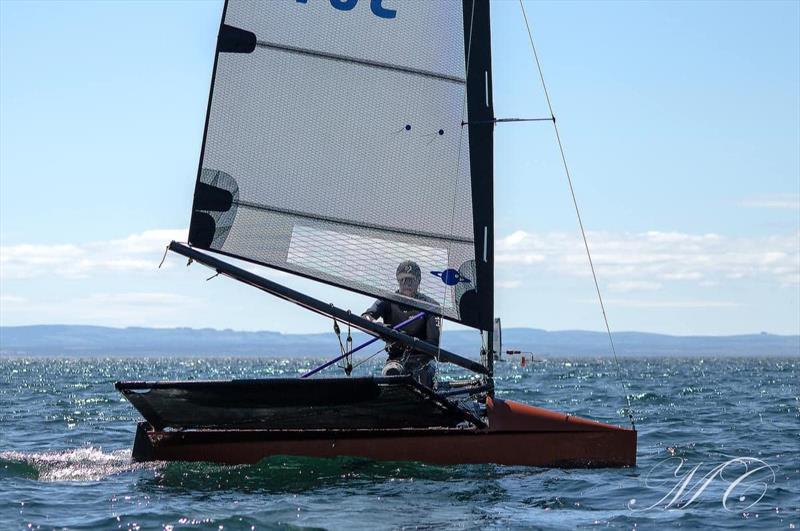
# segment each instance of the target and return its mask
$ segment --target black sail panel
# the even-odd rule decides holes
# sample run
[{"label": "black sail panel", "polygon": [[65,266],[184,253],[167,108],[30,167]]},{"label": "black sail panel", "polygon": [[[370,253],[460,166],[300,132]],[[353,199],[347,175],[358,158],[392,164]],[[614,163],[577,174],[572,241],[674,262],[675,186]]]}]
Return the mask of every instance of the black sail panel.
[{"label": "black sail panel", "polygon": [[[491,127],[462,126],[474,114],[491,117],[491,106],[478,110],[473,101],[491,101],[487,82],[476,83],[474,71],[488,66],[488,2],[476,2],[456,0],[431,2],[287,0],[276,2],[227,1],[219,34],[212,88],[189,233],[189,244],[378,297],[396,300],[478,328],[492,329]],[[395,268],[407,259],[420,266],[422,300],[398,295]],[[470,34],[473,55],[467,68]],[[472,30],[465,18],[468,11],[474,21]],[[476,46],[487,48],[476,56]]]},{"label": "black sail panel", "polygon": [[475,303],[465,305],[464,312],[472,310],[476,313],[471,320],[478,323],[478,328],[491,332],[493,328],[494,314],[493,302],[494,292],[494,275],[493,148],[494,116],[492,94],[491,46],[490,29],[490,10],[488,0],[463,0],[463,15],[465,22],[464,40],[467,65],[467,87],[469,139],[475,254],[475,275],[481,279],[480,288],[474,292]]}]

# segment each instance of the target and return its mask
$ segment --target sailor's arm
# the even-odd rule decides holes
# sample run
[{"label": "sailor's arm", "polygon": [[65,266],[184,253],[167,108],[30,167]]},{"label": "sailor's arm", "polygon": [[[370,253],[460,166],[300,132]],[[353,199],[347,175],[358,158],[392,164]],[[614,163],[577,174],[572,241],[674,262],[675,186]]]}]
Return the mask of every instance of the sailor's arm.
[{"label": "sailor's arm", "polygon": [[376,320],[381,318],[385,321],[386,320],[385,316],[388,305],[386,301],[378,299],[362,314],[362,317],[372,320]]}]

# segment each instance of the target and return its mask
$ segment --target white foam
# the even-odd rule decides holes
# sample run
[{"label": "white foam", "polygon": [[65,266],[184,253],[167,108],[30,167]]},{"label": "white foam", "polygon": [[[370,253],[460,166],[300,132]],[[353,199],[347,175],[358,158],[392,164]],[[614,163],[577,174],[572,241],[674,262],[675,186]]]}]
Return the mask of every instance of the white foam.
[{"label": "white foam", "polygon": [[38,479],[42,481],[96,481],[115,474],[148,468],[155,468],[158,463],[134,463],[131,459],[131,451],[127,449],[116,450],[111,452],[103,452],[101,448],[89,447],[59,451],[35,453],[8,451],[0,452],[0,459],[23,462],[35,468],[38,473]]}]

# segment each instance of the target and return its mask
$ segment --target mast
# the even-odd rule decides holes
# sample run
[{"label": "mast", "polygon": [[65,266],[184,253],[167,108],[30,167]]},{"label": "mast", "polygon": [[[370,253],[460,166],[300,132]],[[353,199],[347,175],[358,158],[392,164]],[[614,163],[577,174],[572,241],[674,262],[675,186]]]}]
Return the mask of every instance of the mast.
[{"label": "mast", "polygon": [[489,0],[463,0],[464,35],[467,77],[467,122],[463,127],[469,128],[470,165],[472,178],[473,225],[477,276],[482,280],[478,290],[479,328],[487,333],[484,358],[489,374],[493,374],[494,282],[494,219],[493,180],[493,140],[494,118],[492,92],[490,9]]}]

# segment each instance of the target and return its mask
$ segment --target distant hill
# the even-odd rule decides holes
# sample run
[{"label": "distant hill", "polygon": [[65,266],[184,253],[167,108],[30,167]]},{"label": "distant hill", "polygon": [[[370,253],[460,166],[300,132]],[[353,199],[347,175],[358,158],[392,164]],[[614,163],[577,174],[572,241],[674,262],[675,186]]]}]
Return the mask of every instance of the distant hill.
[{"label": "distant hill", "polygon": [[[188,356],[265,356],[314,357],[335,355],[339,347],[333,333],[313,334],[283,334],[276,332],[247,332],[227,330],[179,328],[164,329],[131,327],[126,328],[68,325],[37,325],[13,327],[0,327],[0,356]],[[784,336],[763,333],[731,336],[675,336],[636,332],[618,332],[613,335],[617,353],[622,356],[800,356],[800,336]],[[600,332],[578,331],[549,331],[525,328],[511,328],[503,331],[503,348],[533,352],[536,356],[610,356],[607,334]],[[476,359],[479,347],[479,334],[473,330],[444,331],[442,348]],[[368,337],[360,333],[353,336],[355,346]]]}]

